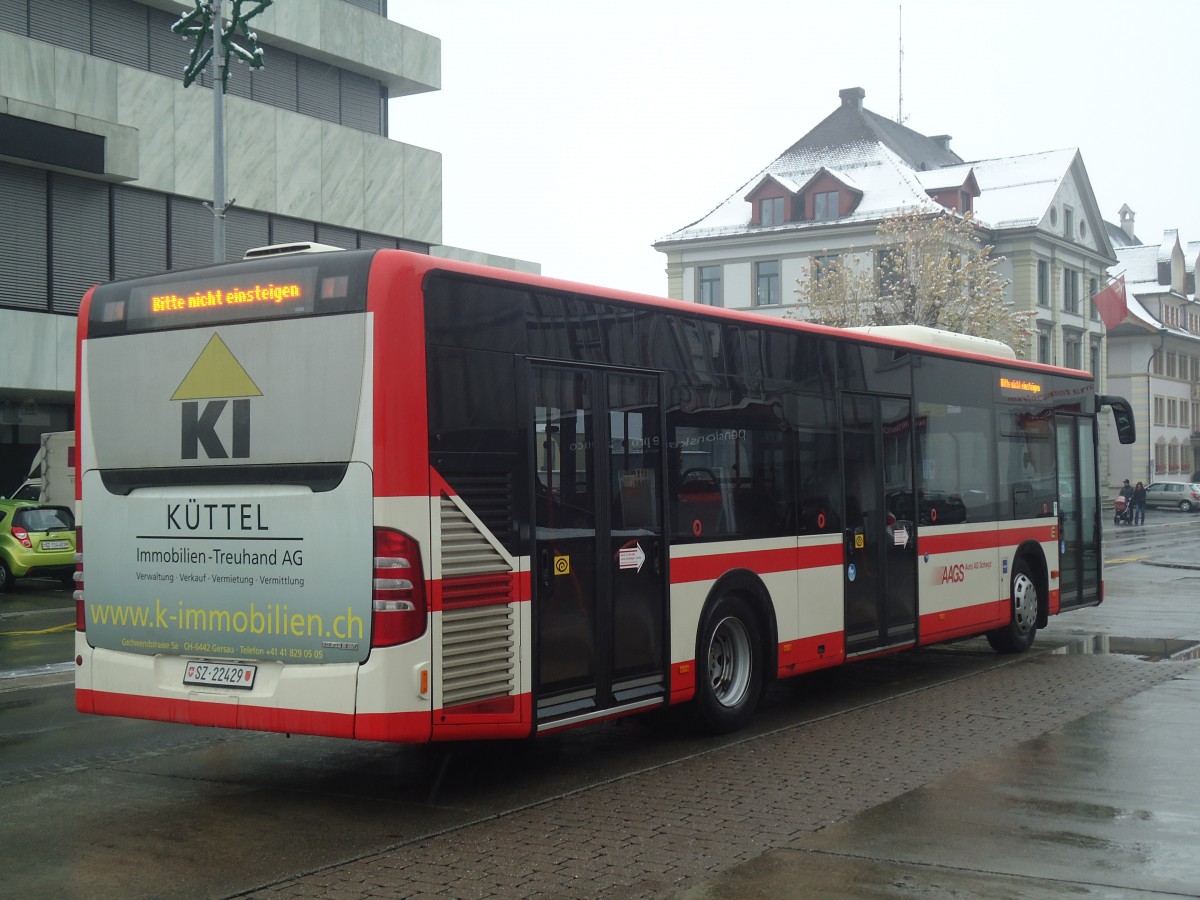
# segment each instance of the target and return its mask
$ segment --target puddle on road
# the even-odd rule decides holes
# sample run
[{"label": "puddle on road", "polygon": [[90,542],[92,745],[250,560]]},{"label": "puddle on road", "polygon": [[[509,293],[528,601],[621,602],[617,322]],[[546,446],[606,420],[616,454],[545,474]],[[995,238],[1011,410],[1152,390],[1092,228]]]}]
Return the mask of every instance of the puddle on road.
[{"label": "puddle on road", "polygon": [[1200,659],[1200,642],[1185,640],[1116,637],[1104,634],[1074,635],[1061,645],[1050,652],[1055,655],[1099,655],[1112,654],[1133,655],[1147,661],[1179,661]]}]

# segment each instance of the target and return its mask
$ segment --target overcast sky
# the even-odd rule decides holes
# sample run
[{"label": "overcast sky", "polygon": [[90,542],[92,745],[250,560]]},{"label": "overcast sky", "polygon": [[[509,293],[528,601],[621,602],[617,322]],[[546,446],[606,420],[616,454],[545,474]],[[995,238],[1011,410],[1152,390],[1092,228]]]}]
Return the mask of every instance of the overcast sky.
[{"label": "overcast sky", "polygon": [[[1158,244],[1165,228],[1179,228],[1181,240],[1200,240],[1199,106],[1200,3],[1189,0],[1015,0],[989,4],[953,0],[863,0],[845,5],[789,0],[388,0],[389,17],[442,40],[442,90],[391,101],[390,137],[443,153],[444,243],[539,262],[547,275],[665,296],[665,257],[650,247],[655,240],[704,216],[835,109],[842,87],[864,87],[866,109],[893,119],[899,115],[902,74],[904,124],[924,134],[952,134],[952,149],[967,160],[1078,146],[1104,218],[1114,223],[1122,203],[1131,205],[1142,242]],[[903,68],[899,63],[901,8],[903,25]]]}]

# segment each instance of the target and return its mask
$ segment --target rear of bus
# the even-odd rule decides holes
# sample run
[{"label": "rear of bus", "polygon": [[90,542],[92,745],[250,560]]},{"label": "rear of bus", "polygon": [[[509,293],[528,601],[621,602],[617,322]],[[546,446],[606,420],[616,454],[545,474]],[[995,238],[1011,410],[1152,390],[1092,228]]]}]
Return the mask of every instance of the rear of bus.
[{"label": "rear of bus", "polygon": [[[428,675],[425,608],[416,533],[376,522],[375,324],[367,299],[372,251],[275,256],[105,285],[91,291],[81,307],[77,365],[81,568],[77,607],[77,708],[84,712],[228,727],[340,736],[427,740],[431,725],[419,682]],[[421,328],[391,327],[392,353],[422,360]],[[417,531],[428,528],[428,497],[383,506],[411,514]],[[400,293],[388,300],[420,310],[420,299]],[[413,460],[413,470],[423,475],[427,462]]]}]

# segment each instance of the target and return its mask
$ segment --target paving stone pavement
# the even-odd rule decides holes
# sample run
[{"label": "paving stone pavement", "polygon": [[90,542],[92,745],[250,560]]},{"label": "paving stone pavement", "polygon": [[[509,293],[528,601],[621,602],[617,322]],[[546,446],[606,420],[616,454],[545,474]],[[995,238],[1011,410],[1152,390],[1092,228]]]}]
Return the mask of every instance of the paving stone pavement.
[{"label": "paving stone pavement", "polygon": [[671,897],[763,852],[787,846],[795,837],[844,820],[963,767],[988,758],[1175,677],[1193,662],[1148,662],[1122,655],[1058,655],[1037,651],[988,670],[747,739],[702,754],[635,773],[552,800],[273,884],[242,895],[265,898],[519,898]]}]

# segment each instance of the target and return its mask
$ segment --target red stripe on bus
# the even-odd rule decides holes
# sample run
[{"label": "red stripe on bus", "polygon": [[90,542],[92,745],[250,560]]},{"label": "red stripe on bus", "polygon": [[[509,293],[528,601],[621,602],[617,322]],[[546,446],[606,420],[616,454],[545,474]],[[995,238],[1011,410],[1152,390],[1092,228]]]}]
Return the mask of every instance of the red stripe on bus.
[{"label": "red stripe on bus", "polygon": [[433,730],[431,712],[357,713],[336,713],[168,698],[158,698],[84,689],[76,689],[76,707],[79,712],[194,725],[392,742],[423,743],[434,740],[502,739],[527,736],[531,730],[532,701],[528,694],[510,698],[514,706],[511,716],[498,722],[493,712],[491,723],[486,720],[486,710],[475,705],[439,711],[445,721]]},{"label": "red stripe on bus", "polygon": [[919,534],[919,552],[932,554],[1006,548],[1014,548],[1025,541],[1052,542],[1056,540],[1057,524],[1044,525],[971,532],[967,533],[934,535]]},{"label": "red stripe on bus", "polygon": [[[355,736],[355,714],[251,706],[234,703],[207,702],[191,699],[159,698],[84,689],[76,689],[76,707],[81,711],[104,715],[146,719],[184,724],[347,738]],[[426,741],[428,733],[428,714],[420,714],[425,720]]]},{"label": "red stripe on bus", "polygon": [[923,615],[919,621],[920,645],[943,642],[958,637],[977,635],[989,630],[1007,625],[1011,617],[1011,602],[1006,598],[990,602]]},{"label": "red stripe on bus", "polygon": [[[795,639],[781,642],[778,646],[777,677],[785,678],[845,663],[845,638],[843,632],[831,632],[826,634]],[[694,697],[696,689],[696,660],[687,660],[672,664],[670,671],[670,703],[676,704],[688,701]]]},{"label": "red stripe on bus", "polygon": [[456,609],[504,605],[511,603],[529,602],[531,595],[531,576],[529,572],[510,572],[481,576],[464,576],[440,580],[430,579],[426,581],[431,611],[442,612],[448,609]]},{"label": "red stripe on bus", "polygon": [[762,574],[841,565],[843,561],[843,551],[840,543],[799,548],[793,547],[770,550],[752,550],[736,552],[716,553],[704,556],[686,557],[673,557],[670,563],[672,584],[712,580],[733,569],[745,569]]},{"label": "red stripe on bus", "polygon": [[832,632],[826,634],[801,638],[780,642],[778,649],[778,677],[784,678],[841,664],[845,661],[845,632]]}]

